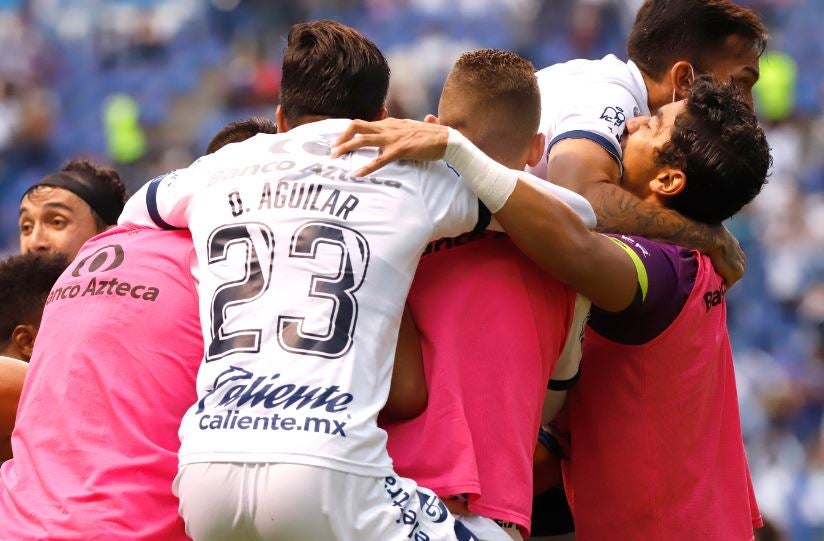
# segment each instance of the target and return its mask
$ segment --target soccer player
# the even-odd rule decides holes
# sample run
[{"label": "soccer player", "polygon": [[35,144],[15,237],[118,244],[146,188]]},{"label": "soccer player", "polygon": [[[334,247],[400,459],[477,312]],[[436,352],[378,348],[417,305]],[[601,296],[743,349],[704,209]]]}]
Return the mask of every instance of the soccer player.
[{"label": "soccer player", "polygon": [[[178,430],[183,414],[195,399],[195,376],[204,352],[195,291],[189,268],[194,256],[190,235],[185,231],[167,232],[118,226],[90,240],[44,300],[48,301],[13,437],[14,458],[0,469],[0,538],[21,541],[41,539],[181,540],[188,539],[171,486],[177,470]],[[225,129],[218,133],[225,143],[254,135],[254,127],[243,124],[241,133]]]},{"label": "soccer player", "polygon": [[[405,346],[397,349],[388,399],[381,412],[381,418],[387,420],[400,420],[412,418],[418,415],[425,409],[427,401],[427,392],[425,383],[418,334],[408,310],[403,315],[404,324],[399,335],[399,343]],[[259,117],[252,117],[247,119],[232,122],[223,127],[212,139],[207,146],[207,154],[211,154],[229,144],[243,141],[260,133],[273,134],[278,133],[277,124],[273,121]]]},{"label": "soccer player", "polygon": [[27,189],[21,200],[19,215],[20,253],[39,252],[61,252],[71,260],[88,239],[114,225],[123,208],[126,198],[126,189],[117,172],[113,169],[82,160],[71,160],[60,171],[48,175]]},{"label": "soccer player", "polygon": [[49,296],[21,399],[12,444],[14,458],[0,468],[0,531],[10,539],[109,539],[128,540],[185,539],[183,524],[176,512],[177,501],[170,489],[176,467],[178,442],[176,431],[185,410],[195,398],[195,376],[203,350],[194,286],[189,269],[193,248],[187,231],[169,232],[118,226],[90,239],[55,285]]},{"label": "soccer player", "polygon": [[[181,428],[181,468],[175,485],[189,534],[198,541],[246,536],[261,539],[350,539],[354,540],[453,539],[467,535],[432,493],[394,474],[376,418],[386,399],[401,313],[415,266],[428,241],[486,227],[489,213],[481,210],[479,198],[492,213],[521,214],[508,200],[520,184],[529,183],[536,200],[555,201],[550,188],[521,171],[506,169],[481,153],[456,131],[449,131],[451,169],[445,162],[389,166],[383,174],[363,178],[351,173],[376,155],[371,149],[333,159],[330,146],[353,118],[382,119],[390,72],[382,53],[357,31],[331,21],[294,25],[284,57],[277,135],[260,135],[201,159],[187,169],[150,183],[128,202],[121,220],[167,228],[190,228],[198,255],[197,277],[207,352],[198,378],[198,401],[185,415]],[[523,233],[544,250],[552,244],[539,227]],[[583,198],[565,190],[557,190],[588,216],[594,217]]]},{"label": "soccer player", "polygon": [[[750,540],[760,519],[752,490],[741,432],[731,352],[725,319],[724,283],[707,256],[680,247],[634,236],[606,237],[589,232],[564,205],[536,201],[528,185],[518,185],[509,200],[532,201],[531,209],[521,209],[533,220],[552,224],[555,247],[543,255],[517,236],[512,238],[541,265],[591,299],[596,308],[585,341],[581,381],[569,392],[568,409],[572,459],[565,463],[565,480],[575,519],[576,539]],[[648,203],[674,210],[702,223],[717,224],[735,213],[758,193],[765,182],[770,163],[769,145],[750,108],[733,85],[717,85],[703,78],[696,81],[687,100],[663,106],[654,117],[631,118],[623,143],[624,187]],[[394,159],[438,158],[446,147],[444,131],[406,120],[369,124],[355,122],[339,140],[336,154],[368,145],[383,146],[382,158],[358,171],[366,174]],[[496,217],[510,233],[522,227],[523,221],[503,212]]]},{"label": "soccer player", "polygon": [[596,210],[599,230],[641,235],[695,248],[710,255],[716,268],[730,285],[743,275],[744,257],[737,242],[723,227],[697,222],[669,209],[644,201],[621,187],[622,149],[619,141],[628,120],[639,115],[648,116],[664,105],[684,98],[696,76],[709,73],[724,81],[732,81],[741,88],[746,100],[752,102],[751,90],[759,75],[758,59],[766,43],[766,28],[753,12],[728,0],[647,0],[641,7],[630,33],[627,46],[629,61],[625,63],[611,55],[599,60],[576,60],[551,66],[538,72],[542,103],[541,131],[548,140],[548,160],[531,170],[534,174],[584,195]]},{"label": "soccer player", "polygon": [[17,408],[34,342],[40,323],[44,305],[50,289],[67,265],[65,257],[61,255],[29,254],[10,257],[0,263],[0,301],[4,306],[0,320],[0,463],[11,458],[10,436],[13,429]]},{"label": "soccer player", "polygon": [[[548,383],[555,369],[554,379],[567,381],[575,377],[580,359],[580,339],[590,302],[582,297],[576,304],[576,293],[532,264],[503,233],[475,233],[431,243],[419,265],[407,300],[421,335],[429,390],[429,404],[423,414],[407,422],[383,424],[388,436],[388,449],[398,473],[434,490],[472,528],[473,513],[498,521],[514,539],[530,535],[533,454]],[[521,169],[542,159],[545,146],[542,134],[537,133],[540,116],[540,97],[533,65],[512,52],[485,49],[462,54],[446,79],[438,107],[439,123],[459,130],[489,156],[510,168]],[[561,388],[564,384],[555,380],[553,388]],[[564,351],[563,363],[556,363]]]},{"label": "soccer player", "polygon": [[[675,541],[750,540],[762,521],[752,488],[742,439],[732,356],[726,326],[725,284],[719,280],[708,260],[684,248],[639,237],[619,237],[639,267],[639,297],[626,309],[614,314],[594,307],[585,338],[581,379],[569,393],[562,431],[571,437],[570,459],[563,462],[565,483],[575,522],[577,541],[599,540],[608,537]],[[624,186],[647,201],[667,207],[701,223],[717,224],[738,211],[737,198],[758,193],[769,165],[767,140],[745,143],[756,122],[741,102],[731,105],[696,82],[688,101],[688,108],[721,122],[688,124],[663,147],[653,165],[660,178],[661,166],[683,169],[686,187],[679,191],[630,173],[629,154],[638,150],[633,141],[646,131],[654,138],[667,124],[667,116],[630,121],[624,152]],[[732,115],[750,119],[743,125],[729,124]],[[720,134],[726,142],[718,147],[709,142]]]}]

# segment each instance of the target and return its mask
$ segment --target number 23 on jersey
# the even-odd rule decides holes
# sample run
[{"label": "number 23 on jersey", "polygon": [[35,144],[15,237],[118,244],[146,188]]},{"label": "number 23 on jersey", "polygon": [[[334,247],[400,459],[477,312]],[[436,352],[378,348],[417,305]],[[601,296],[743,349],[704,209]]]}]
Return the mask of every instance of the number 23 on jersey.
[{"label": "number 23 on jersey", "polygon": [[271,286],[273,274],[297,259],[317,259],[320,246],[327,245],[339,252],[339,258],[322,258],[322,273],[310,273],[307,297],[323,299],[328,306],[328,324],[324,333],[307,329],[305,318],[298,313],[272,314],[272,322],[276,321],[278,343],[281,348],[293,353],[331,358],[342,357],[351,347],[358,314],[357,292],[364,280],[369,261],[369,246],[365,237],[353,229],[334,223],[322,221],[309,221],[297,227],[293,233],[289,247],[277,247],[273,231],[265,223],[253,222],[225,225],[217,228],[209,235],[207,248],[209,266],[228,265],[229,248],[239,244],[245,251],[245,265],[237,268],[237,277],[218,286],[211,299],[211,340],[206,349],[206,362],[214,361],[238,352],[255,353],[260,352],[262,328],[227,329],[228,310],[243,310],[242,305],[260,300]]}]

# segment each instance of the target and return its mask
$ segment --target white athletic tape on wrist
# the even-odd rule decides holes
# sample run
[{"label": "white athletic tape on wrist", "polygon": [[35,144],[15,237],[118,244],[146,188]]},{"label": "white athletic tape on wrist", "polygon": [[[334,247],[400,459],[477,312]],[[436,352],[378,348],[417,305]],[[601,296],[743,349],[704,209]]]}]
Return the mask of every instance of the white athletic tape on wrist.
[{"label": "white athletic tape on wrist", "polygon": [[453,167],[462,176],[464,181],[493,214],[498,212],[504,205],[514,190],[517,183],[520,172],[507,168],[486,155],[455,129],[449,128],[449,133],[447,147],[443,159]]}]

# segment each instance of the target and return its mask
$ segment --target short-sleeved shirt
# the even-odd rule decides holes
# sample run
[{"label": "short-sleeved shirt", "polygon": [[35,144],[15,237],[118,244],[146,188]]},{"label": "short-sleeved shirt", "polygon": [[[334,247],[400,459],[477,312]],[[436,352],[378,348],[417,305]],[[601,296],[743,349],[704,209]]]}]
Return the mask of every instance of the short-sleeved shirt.
[{"label": "short-sleeved shirt", "polygon": [[171,232],[118,226],[89,240],[49,293],[25,383],[12,438],[14,457],[0,467],[0,538],[18,541],[48,539],[148,541],[187,539],[171,484],[177,471],[178,429],[183,414],[195,399],[195,377],[203,352],[195,288],[189,269],[195,254],[188,231]]},{"label": "short-sleeved shirt", "polygon": [[[624,62],[613,55],[609,55],[599,60],[578,59],[550,66],[536,73],[541,96],[541,118],[539,131],[547,137],[547,155],[554,144],[564,139],[575,138],[589,139],[603,148],[621,165],[622,150],[619,142],[626,126],[626,120],[638,116],[649,115],[648,94],[641,72],[632,61]],[[540,178],[546,178],[547,161],[543,159],[539,165],[528,170]]]},{"label": "short-sleeved shirt", "polygon": [[199,265],[193,270],[198,283],[202,329],[207,348],[197,384],[198,400],[187,413],[181,427],[181,462],[286,462],[320,466],[362,475],[384,476],[392,473],[385,435],[375,422],[388,394],[402,308],[419,258],[430,239],[461,234],[489,222],[476,197],[445,162],[391,164],[366,179],[350,175],[376,156],[376,149],[362,149],[337,160],[330,157],[331,144],[351,121],[334,119],[305,124],[282,134],[260,134],[244,142],[229,145],[182,170],[151,182],[128,202],[121,221],[191,229]]}]

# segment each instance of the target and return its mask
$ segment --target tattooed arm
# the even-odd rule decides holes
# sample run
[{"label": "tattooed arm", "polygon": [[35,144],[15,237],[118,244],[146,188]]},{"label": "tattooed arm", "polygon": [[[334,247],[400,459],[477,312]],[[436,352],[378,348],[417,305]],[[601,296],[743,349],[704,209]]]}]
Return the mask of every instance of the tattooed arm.
[{"label": "tattooed arm", "polygon": [[730,285],[742,277],[745,269],[745,258],[736,239],[722,226],[710,226],[692,221],[676,212],[642,200],[620,187],[621,172],[617,162],[603,147],[587,139],[566,139],[555,144],[550,151],[547,178],[555,183],[580,193],[590,202],[596,213],[599,231],[639,235],[693,248],[709,255],[715,268]]}]

